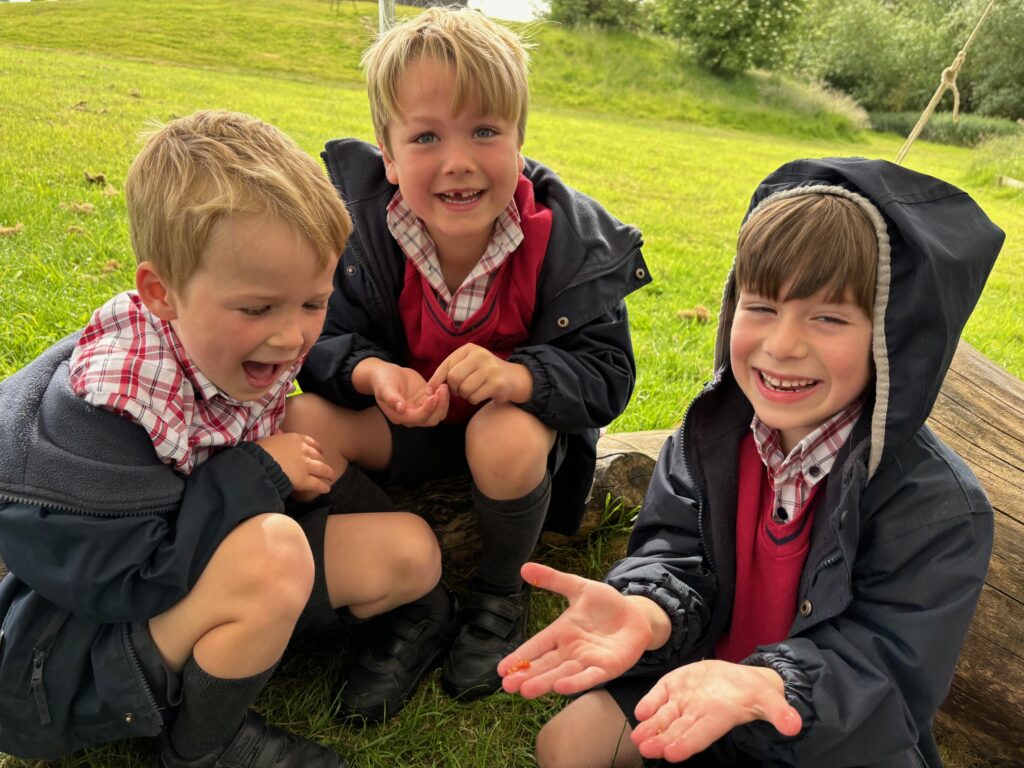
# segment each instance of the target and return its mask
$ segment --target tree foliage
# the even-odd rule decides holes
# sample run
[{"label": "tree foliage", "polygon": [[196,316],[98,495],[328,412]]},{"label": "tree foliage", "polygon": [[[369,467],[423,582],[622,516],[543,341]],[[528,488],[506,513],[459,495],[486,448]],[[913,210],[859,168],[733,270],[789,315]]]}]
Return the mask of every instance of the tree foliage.
[{"label": "tree foliage", "polygon": [[692,43],[697,65],[713,72],[727,74],[740,73],[752,67],[772,68],[786,58],[789,45],[789,34],[804,5],[802,0],[657,0],[658,13],[665,31],[674,36],[687,39]]},{"label": "tree foliage", "polygon": [[553,21],[569,26],[594,25],[602,28],[636,30],[644,26],[639,0],[550,0],[548,18]]}]

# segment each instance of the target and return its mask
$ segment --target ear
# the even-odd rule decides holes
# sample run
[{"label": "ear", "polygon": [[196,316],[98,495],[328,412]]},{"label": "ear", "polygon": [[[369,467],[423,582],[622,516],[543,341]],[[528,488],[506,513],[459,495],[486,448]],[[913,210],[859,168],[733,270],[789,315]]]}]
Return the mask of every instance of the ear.
[{"label": "ear", "polygon": [[399,185],[399,180],[398,173],[393,159],[392,159],[388,150],[384,143],[378,140],[378,146],[381,152],[385,168],[386,179],[393,185]]},{"label": "ear", "polygon": [[144,261],[137,266],[136,275],[136,290],[147,309],[162,320],[169,321],[177,318],[177,298],[166,282],[159,274],[150,262]]},{"label": "ear", "polygon": [[523,155],[520,146],[520,149],[517,154],[518,164],[518,169],[520,174],[522,174],[524,170],[525,166],[525,159]]}]

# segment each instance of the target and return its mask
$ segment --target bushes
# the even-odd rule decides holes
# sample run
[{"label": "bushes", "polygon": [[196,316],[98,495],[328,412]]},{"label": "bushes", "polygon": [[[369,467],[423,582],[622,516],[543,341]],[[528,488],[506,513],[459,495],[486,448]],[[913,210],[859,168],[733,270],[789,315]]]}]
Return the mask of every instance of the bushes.
[{"label": "bushes", "polygon": [[636,30],[643,26],[643,16],[637,0],[550,0],[548,18],[553,21],[574,27],[589,24],[604,28]]},{"label": "bushes", "polygon": [[[928,141],[959,146],[974,147],[989,139],[1000,137],[1020,137],[1024,132],[1021,126],[1010,120],[966,114],[960,114],[958,125],[953,123],[952,114],[947,112],[933,114],[922,132],[920,138]],[[920,117],[920,112],[903,112],[899,113],[873,112],[870,115],[871,127],[876,131],[897,133],[904,137],[908,136]]]},{"label": "bushes", "polygon": [[737,74],[753,67],[773,68],[784,58],[790,29],[803,7],[803,0],[717,0],[713,3],[690,0],[657,0],[656,11],[666,31],[673,36],[687,39],[692,43],[697,65],[712,72],[723,74]]}]

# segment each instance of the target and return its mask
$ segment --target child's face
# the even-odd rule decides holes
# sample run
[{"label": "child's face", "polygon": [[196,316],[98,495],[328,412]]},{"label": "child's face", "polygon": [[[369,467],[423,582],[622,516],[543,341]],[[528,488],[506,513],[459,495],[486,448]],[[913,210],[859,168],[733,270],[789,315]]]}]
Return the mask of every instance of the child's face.
[{"label": "child's face", "polygon": [[[865,391],[872,373],[871,356],[872,321],[848,294],[841,303],[828,303],[825,289],[808,298],[786,300],[772,299],[741,289],[731,333],[730,354],[734,377],[759,418],[769,426],[780,430],[783,450],[787,453],[804,437],[855,400]],[[780,294],[785,297],[788,286]]]},{"label": "child's face", "polygon": [[512,199],[523,165],[516,124],[500,117],[481,114],[477,98],[470,99],[458,114],[452,116],[450,107],[455,93],[455,73],[449,64],[423,59],[408,67],[396,95],[402,117],[394,119],[389,130],[390,152],[382,145],[387,178],[398,186],[407,204],[424,223],[438,250],[439,257],[476,252],[477,257],[482,256],[490,237],[495,220]]},{"label": "child's face", "polygon": [[323,327],[327,300],[332,292],[333,263],[321,269],[314,246],[288,225],[276,219],[239,215],[227,218],[217,225],[200,259],[200,265],[179,294],[167,291],[170,320],[192,362],[225,393],[239,401],[257,400],[271,388],[280,374],[308,352]]}]

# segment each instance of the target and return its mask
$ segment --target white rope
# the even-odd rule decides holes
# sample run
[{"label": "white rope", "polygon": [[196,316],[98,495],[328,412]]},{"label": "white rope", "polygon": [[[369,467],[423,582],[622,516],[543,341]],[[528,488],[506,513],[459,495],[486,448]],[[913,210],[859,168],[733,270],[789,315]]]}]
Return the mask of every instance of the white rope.
[{"label": "white rope", "polygon": [[953,63],[942,72],[939,86],[896,157],[895,164],[901,164],[913,143],[924,128],[942,97],[947,90],[952,90],[954,96],[953,117],[953,122],[957,124],[959,115],[960,96],[956,83],[956,77],[965,60],[967,51],[980,29],[995,5],[996,0],[991,0],[965,44],[957,54]]}]

